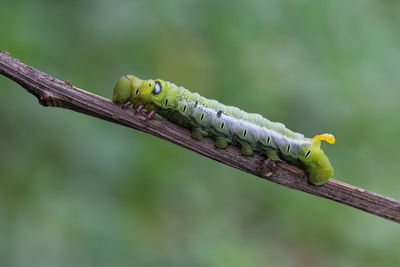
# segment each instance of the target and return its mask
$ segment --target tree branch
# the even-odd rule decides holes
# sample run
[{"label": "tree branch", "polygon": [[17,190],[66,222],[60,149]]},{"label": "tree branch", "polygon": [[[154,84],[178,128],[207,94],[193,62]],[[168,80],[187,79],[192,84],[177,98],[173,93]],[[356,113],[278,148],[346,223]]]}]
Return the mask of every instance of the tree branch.
[{"label": "tree branch", "polygon": [[350,185],[332,179],[321,186],[315,186],[308,183],[306,174],[300,169],[282,162],[271,164],[261,156],[243,157],[237,147],[231,146],[223,150],[215,148],[212,139],[206,138],[201,142],[191,139],[190,131],[162,119],[155,119],[145,122],[143,114],[133,115],[132,110],[124,110],[107,99],[72,86],[70,82],[62,81],[22,63],[10,56],[3,50],[0,54],[0,73],[18,83],[24,88],[38,98],[40,104],[44,106],[60,107],[69,109],[145,132],[171,142],[228,165],[270,181],[277,183],[289,188],[298,190],[348,205],[399,223],[400,219],[400,202],[394,199]]}]

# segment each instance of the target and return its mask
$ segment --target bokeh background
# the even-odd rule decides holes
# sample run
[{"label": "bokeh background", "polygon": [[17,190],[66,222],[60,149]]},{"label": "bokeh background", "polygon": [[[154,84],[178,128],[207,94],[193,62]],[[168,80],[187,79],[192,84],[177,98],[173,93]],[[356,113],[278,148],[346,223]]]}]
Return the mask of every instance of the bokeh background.
[{"label": "bokeh background", "polygon": [[[400,229],[397,224],[343,205],[282,187],[231,168],[146,134],[67,110],[41,107],[33,96],[5,77],[0,78],[0,266],[400,266]],[[324,146],[336,170],[335,178],[400,200],[399,180],[400,82],[400,1],[346,0],[327,1],[297,0],[198,1],[194,0],[154,1],[29,1],[2,0],[0,8],[0,49],[43,71],[97,94],[110,98],[114,83],[122,74],[133,73],[144,78],[161,78],[172,81],[205,96],[248,111],[260,113],[272,120],[283,122],[290,128],[309,136],[323,132],[335,133],[337,144]]]}]

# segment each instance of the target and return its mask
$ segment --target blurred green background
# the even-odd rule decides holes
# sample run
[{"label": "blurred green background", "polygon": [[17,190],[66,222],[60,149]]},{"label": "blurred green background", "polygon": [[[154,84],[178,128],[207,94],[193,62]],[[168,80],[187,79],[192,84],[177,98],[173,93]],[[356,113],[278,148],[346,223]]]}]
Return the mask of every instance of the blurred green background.
[{"label": "blurred green background", "polygon": [[[0,101],[0,266],[400,266],[400,229],[397,224],[343,205],[279,186],[231,168],[151,136],[71,111],[40,106],[34,97],[5,77],[0,77],[1,96]],[[110,98],[114,83],[122,74],[133,73],[144,78],[161,78],[172,81],[202,95],[248,111],[260,113],[272,120],[283,122],[291,129],[309,136],[324,132],[334,133],[338,141],[335,145],[324,147],[336,170],[335,178],[400,200],[398,169],[399,165],[400,63],[400,1],[347,0],[325,1],[297,0],[197,1],[193,0],[155,1],[16,1],[2,0],[0,8],[0,49],[43,71],[97,94]]]}]

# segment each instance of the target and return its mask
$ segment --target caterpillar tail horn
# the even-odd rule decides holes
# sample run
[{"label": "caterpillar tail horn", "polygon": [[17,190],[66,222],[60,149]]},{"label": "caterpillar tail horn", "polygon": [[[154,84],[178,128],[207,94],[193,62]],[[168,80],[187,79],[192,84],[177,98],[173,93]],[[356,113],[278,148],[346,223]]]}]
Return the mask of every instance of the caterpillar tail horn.
[{"label": "caterpillar tail horn", "polygon": [[326,133],[324,134],[317,135],[313,138],[316,142],[317,140],[320,141],[325,141],[330,144],[334,144],[336,141],[335,137],[331,134]]}]

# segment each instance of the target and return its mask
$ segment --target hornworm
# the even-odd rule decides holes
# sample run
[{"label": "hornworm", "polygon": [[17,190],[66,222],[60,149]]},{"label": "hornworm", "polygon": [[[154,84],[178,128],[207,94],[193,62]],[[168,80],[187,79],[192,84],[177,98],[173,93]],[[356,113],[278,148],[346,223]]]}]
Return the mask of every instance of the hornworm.
[{"label": "hornworm", "polygon": [[230,144],[240,147],[241,153],[246,156],[251,156],[255,152],[266,155],[271,160],[283,160],[301,167],[308,173],[310,182],[316,185],[321,185],[333,176],[333,169],[328,158],[320,147],[322,140],[331,144],[335,143],[335,137],[330,134],[317,135],[312,138],[307,138],[286,128],[284,124],[270,121],[258,114],[248,113],[235,107],[223,105],[215,100],[206,99],[198,94],[189,91],[170,82],[159,79],[153,80],[142,80],[132,75],[125,75],[118,80],[114,88],[113,101],[118,104],[128,106],[133,104],[136,113],[144,110],[148,112],[146,118],[150,119],[157,114],[177,124],[192,130],[192,137],[200,142],[205,135],[214,139],[216,148],[224,149]]}]

